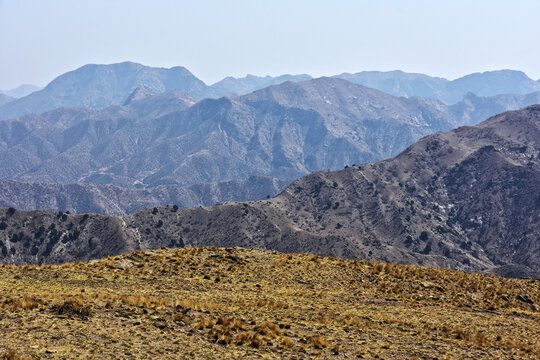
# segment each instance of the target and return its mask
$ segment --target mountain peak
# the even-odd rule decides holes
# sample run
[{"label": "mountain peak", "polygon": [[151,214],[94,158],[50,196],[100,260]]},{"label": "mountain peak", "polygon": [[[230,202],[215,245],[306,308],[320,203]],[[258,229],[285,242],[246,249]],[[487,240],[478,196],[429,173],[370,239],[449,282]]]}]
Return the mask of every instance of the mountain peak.
[{"label": "mountain peak", "polygon": [[108,65],[100,64],[88,64],[59,76],[52,81],[43,89],[4,105],[0,110],[0,119],[7,119],[29,114],[37,114],[60,107],[81,107],[94,110],[102,109],[112,105],[122,105],[137,87],[144,87],[154,93],[161,93],[170,90],[176,90],[187,94],[195,98],[202,98],[214,95],[214,91],[183,67],[175,67],[170,69],[145,66],[134,62],[123,62]]},{"label": "mountain peak", "polygon": [[354,107],[361,106],[357,99],[370,97],[374,101],[378,103],[386,101],[393,101],[394,97],[375,89],[365,87],[361,85],[355,84],[343,79],[330,77],[320,77],[318,78],[298,82],[288,81],[259,90],[241,97],[243,99],[248,102],[257,102],[270,100],[275,101],[284,106],[314,109],[322,110],[322,108],[332,108],[332,111],[339,111],[340,106],[347,107],[352,106]]},{"label": "mountain peak", "polygon": [[274,77],[268,75],[264,76],[259,76],[251,74],[247,74],[246,76],[241,78],[227,77],[212,85],[217,94],[226,95],[242,95],[250,93],[266,87],[280,84],[289,81],[298,82],[311,79],[311,76],[303,74],[297,75],[292,75],[286,74]]},{"label": "mountain peak", "polygon": [[19,98],[23,97],[37,91],[41,90],[43,88],[30,84],[23,84],[13,89],[7,90],[0,90],[0,94],[4,94],[11,97],[16,99]]}]

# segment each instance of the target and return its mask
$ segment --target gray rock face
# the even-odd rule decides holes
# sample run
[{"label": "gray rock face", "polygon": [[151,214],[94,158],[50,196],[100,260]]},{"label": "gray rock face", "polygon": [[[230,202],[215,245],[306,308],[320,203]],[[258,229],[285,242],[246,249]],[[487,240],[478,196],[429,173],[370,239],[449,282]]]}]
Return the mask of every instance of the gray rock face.
[{"label": "gray rock face", "polygon": [[243,203],[224,203],[211,207],[176,211],[169,208],[148,209],[126,217],[109,217],[97,215],[68,215],[42,211],[0,210],[0,255],[4,262],[21,263],[60,262],[101,257],[142,248],[154,249],[164,246],[254,246],[288,252],[310,252],[318,254],[445,267],[468,271],[485,271],[514,276],[539,276],[540,230],[540,106],[532,106],[518,111],[501,114],[473,127],[462,127],[446,133],[439,133],[425,137],[392,159],[336,171],[319,171],[297,180],[274,199]]},{"label": "gray rock face", "polygon": [[441,78],[427,76],[423,74],[407,73],[400,71],[381,72],[377,71],[366,71],[353,74],[346,73],[335,76],[359,84],[380,90],[396,96],[414,97],[413,96],[436,99],[448,104],[458,103],[467,93],[472,92],[478,96],[487,97],[503,94],[525,94],[540,91],[540,83],[529,78],[522,71],[504,70],[479,73],[474,73],[452,81]]},{"label": "gray rock face", "polygon": [[127,106],[132,103],[137,101],[141,101],[142,100],[153,96],[156,95],[156,92],[144,86],[140,86],[133,90],[133,91],[127,98],[122,105]]}]

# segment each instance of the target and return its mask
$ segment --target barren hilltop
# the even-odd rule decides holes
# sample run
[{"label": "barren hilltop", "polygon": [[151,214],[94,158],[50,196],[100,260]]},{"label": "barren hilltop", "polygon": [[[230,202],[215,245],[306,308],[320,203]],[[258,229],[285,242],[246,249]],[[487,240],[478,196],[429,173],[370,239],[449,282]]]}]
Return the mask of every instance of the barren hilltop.
[{"label": "barren hilltop", "polygon": [[56,359],[60,358],[139,359],[172,358],[214,359],[265,358],[409,359],[428,358],[453,359],[537,359],[540,354],[539,281],[508,279],[491,275],[469,274],[449,270],[322,257],[306,254],[289,254],[257,249],[187,248],[137,252],[86,263],[18,267],[11,265],[0,266],[0,355],[9,359],[26,358]]}]

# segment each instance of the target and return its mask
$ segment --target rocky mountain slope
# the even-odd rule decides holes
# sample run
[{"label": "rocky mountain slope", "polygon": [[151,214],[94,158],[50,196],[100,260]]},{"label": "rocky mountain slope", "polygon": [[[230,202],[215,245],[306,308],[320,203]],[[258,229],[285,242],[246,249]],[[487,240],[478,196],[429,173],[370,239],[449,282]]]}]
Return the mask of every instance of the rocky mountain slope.
[{"label": "rocky mountain slope", "polygon": [[181,210],[166,208],[149,209],[126,217],[111,217],[96,215],[71,215],[42,211],[25,212],[5,209],[0,211],[1,254],[4,262],[21,263],[60,262],[96,258],[142,248],[197,246],[205,245],[259,247],[288,252],[308,252],[325,255],[445,267],[471,271],[487,271],[509,276],[539,276],[540,198],[540,106],[532,106],[521,110],[501,114],[473,127],[464,127],[445,133],[439,133],[425,137],[394,158],[376,163],[350,167],[340,171],[319,171],[298,180],[274,199],[243,203],[223,203],[212,207]]},{"label": "rocky mountain slope", "polygon": [[340,169],[346,165],[377,161],[394,156],[421,137],[435,132],[448,130],[462,124],[472,124],[499,111],[518,108],[540,101],[539,93],[524,95],[504,95],[488,98],[480,98],[470,94],[461,102],[450,107],[434,100],[399,98],[339,79],[321,78],[299,83],[288,82],[234,98],[206,99],[194,105],[195,99],[181,93],[171,91],[155,95],[147,88],[137,88],[127,99],[124,106],[115,106],[99,111],[83,109],[59,109],[47,113],[0,122],[0,178],[27,182],[82,183],[108,184],[125,187],[145,187],[172,184],[188,186],[193,184],[247,179],[251,175],[293,179],[319,169]]},{"label": "rocky mountain slope", "polygon": [[186,187],[174,185],[165,185],[142,189],[117,187],[111,185],[77,184],[27,183],[0,179],[0,206],[28,210],[42,209],[66,211],[73,213],[95,213],[119,216],[126,215],[155,206],[177,206],[181,208],[188,208],[202,206],[210,206],[220,202],[257,200],[276,195],[293,181],[259,176],[252,176],[245,180],[233,180],[225,182],[197,184]]},{"label": "rocky mountain slope", "polygon": [[393,95],[409,97],[416,96],[437,99],[447,104],[453,104],[459,102],[467,93],[472,92],[478,96],[487,97],[503,94],[525,94],[540,91],[540,82],[530,78],[521,71],[507,70],[473,73],[451,81],[443,78],[431,77],[423,74],[407,73],[400,71],[381,72],[377,71],[366,71],[353,74],[345,73],[335,76],[358,84],[377,89]]},{"label": "rocky mountain slope", "polygon": [[[165,114],[185,109],[194,104],[194,99],[182,93],[174,91],[169,91],[161,94],[130,102],[125,106],[112,106],[100,111],[95,111],[84,109],[61,108],[39,115],[31,115],[18,119],[0,122],[0,162],[3,168],[1,178],[7,179],[17,177],[18,173],[41,167],[46,167],[48,172],[61,174],[69,169],[75,172],[71,178],[73,183],[83,181],[81,172],[77,172],[83,161],[89,157],[99,157],[104,150],[94,145],[101,145],[110,139],[109,135],[129,126],[136,120],[141,121],[150,121]],[[106,155],[113,163],[120,159],[122,148],[110,150]],[[108,182],[100,179],[95,179],[95,183]],[[37,177],[30,180],[38,182],[41,180]],[[124,139],[130,143],[133,139]],[[127,186],[133,186],[132,182]]]},{"label": "rocky mountain slope", "polygon": [[449,110],[454,117],[460,120],[461,124],[466,125],[475,125],[491,116],[510,110],[516,110],[528,106],[536,104],[540,104],[540,91],[526,94],[509,94],[497,95],[489,97],[480,97],[472,93],[468,93],[464,96],[463,100],[449,107]]},{"label": "rocky mountain slope", "polygon": [[285,254],[269,250],[213,247],[140,251],[84,263],[39,266],[0,266],[0,304],[2,330],[0,334],[0,359],[52,359],[75,358],[110,359],[295,359],[318,358],[345,359],[410,359],[412,355],[424,359],[537,359],[540,355],[540,288],[536,279],[507,279],[492,275],[470,274],[450,270],[322,257],[306,254]]},{"label": "rocky mountain slope", "polygon": [[137,110],[135,115],[125,114],[123,107],[113,107],[96,113],[88,110],[57,110],[38,116],[29,116],[0,123],[0,177],[22,181],[68,183],[84,182],[113,184],[119,186],[152,186],[168,184],[190,185],[200,183],[245,179],[254,174],[287,179],[296,178],[314,170],[342,168],[346,164],[380,160],[396,154],[422,136],[455,127],[457,123],[443,104],[430,100],[398,98],[339,79],[321,78],[299,83],[288,82],[236,98],[206,99],[182,111],[170,112],[162,117],[150,112],[156,109],[165,113],[164,107],[154,104],[165,95],[152,96],[128,105],[128,110],[135,111],[136,105],[146,101],[153,102],[152,106],[141,106],[147,113]]}]

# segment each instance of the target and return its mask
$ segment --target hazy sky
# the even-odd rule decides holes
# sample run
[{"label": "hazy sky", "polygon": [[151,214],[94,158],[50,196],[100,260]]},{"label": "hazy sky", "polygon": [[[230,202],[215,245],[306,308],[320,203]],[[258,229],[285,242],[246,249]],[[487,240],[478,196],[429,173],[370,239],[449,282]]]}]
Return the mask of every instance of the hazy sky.
[{"label": "hazy sky", "polygon": [[0,88],[9,89],[26,82],[43,86],[60,74],[88,63],[111,63],[129,60],[153,66],[184,66],[205,82],[212,83],[228,75],[306,73],[316,76],[368,70],[390,70],[399,69],[452,79],[473,72],[506,68],[522,70],[535,79],[540,78],[540,0],[500,1],[496,0],[400,1],[381,0],[360,1],[276,0],[268,1],[246,0],[139,1],[131,0],[0,0]]}]

